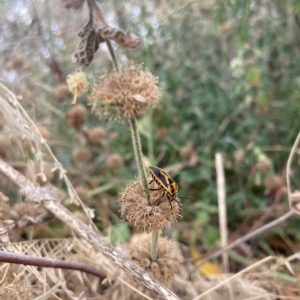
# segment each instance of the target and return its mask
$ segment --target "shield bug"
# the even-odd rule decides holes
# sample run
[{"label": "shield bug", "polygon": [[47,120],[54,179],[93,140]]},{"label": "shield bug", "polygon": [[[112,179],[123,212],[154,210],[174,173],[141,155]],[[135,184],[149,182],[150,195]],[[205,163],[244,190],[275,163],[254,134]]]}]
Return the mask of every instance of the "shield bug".
[{"label": "shield bug", "polygon": [[149,191],[162,190],[164,190],[163,191],[162,195],[153,203],[156,203],[162,198],[166,195],[169,201],[172,210],[172,201],[176,201],[179,205],[179,202],[176,197],[178,190],[178,186],[176,182],[172,179],[168,173],[157,167],[151,166],[149,167],[150,171],[150,174],[152,179],[149,183],[150,185],[153,181],[159,186],[161,187],[157,188],[150,188]]}]

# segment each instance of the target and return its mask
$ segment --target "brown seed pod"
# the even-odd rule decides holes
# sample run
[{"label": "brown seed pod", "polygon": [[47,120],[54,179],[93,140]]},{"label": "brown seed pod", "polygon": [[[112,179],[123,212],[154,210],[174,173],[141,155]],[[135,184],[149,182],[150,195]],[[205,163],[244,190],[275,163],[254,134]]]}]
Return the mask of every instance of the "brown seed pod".
[{"label": "brown seed pod", "polygon": [[[180,199],[176,197],[176,201],[172,201],[172,209],[171,207],[166,193],[159,201],[157,201],[162,195],[162,190],[153,191],[149,192],[150,198],[150,202],[148,203],[144,196],[144,193],[140,181],[136,179],[136,181],[129,183],[125,189],[121,192],[118,200],[120,207],[121,216],[131,224],[136,227],[136,231],[144,231],[148,232],[161,229],[169,222],[173,222],[177,219],[181,217],[180,214],[181,206]],[[159,188],[154,182],[148,187],[153,188]]]}]

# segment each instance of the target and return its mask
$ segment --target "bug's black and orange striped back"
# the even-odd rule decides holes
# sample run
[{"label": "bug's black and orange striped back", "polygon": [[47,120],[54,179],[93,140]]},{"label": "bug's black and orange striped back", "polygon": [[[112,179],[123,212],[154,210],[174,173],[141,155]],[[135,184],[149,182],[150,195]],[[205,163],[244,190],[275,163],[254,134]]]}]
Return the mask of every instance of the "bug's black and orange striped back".
[{"label": "bug's black and orange striped back", "polygon": [[[165,194],[166,192],[172,209],[172,201],[178,201],[176,198],[176,194],[178,190],[178,186],[170,176],[168,173],[161,169],[157,167],[150,166],[149,168],[150,170],[150,174],[153,180],[156,184],[160,186],[160,189],[163,189],[164,191],[162,195],[157,201],[162,198]],[[150,189],[153,190],[158,190],[156,189]]]}]

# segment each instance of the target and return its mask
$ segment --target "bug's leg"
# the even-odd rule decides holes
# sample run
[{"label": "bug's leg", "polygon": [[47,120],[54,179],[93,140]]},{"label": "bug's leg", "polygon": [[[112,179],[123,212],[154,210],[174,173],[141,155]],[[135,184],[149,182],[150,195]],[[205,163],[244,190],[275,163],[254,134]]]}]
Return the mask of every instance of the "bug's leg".
[{"label": "bug's leg", "polygon": [[[163,188],[161,187],[159,188],[155,188],[147,189],[150,191],[154,191],[161,190]],[[147,190],[142,190],[145,191]]]},{"label": "bug's leg", "polygon": [[159,200],[164,196],[166,192],[164,190],[162,194],[153,204],[154,206],[157,202],[158,203]]},{"label": "bug's leg", "polygon": [[153,178],[148,184],[150,185],[153,181]]},{"label": "bug's leg", "polygon": [[[169,201],[171,208],[172,211],[172,202],[169,195],[167,193],[167,197]],[[172,196],[172,198],[173,198],[173,197]]]}]

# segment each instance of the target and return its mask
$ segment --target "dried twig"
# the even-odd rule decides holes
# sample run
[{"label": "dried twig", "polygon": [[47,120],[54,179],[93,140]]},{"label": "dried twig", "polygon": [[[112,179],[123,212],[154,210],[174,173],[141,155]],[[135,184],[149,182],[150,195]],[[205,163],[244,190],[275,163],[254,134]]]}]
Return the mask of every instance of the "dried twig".
[{"label": "dried twig", "polygon": [[35,257],[27,255],[0,250],[0,261],[3,262],[17,264],[29,265],[41,267],[45,267],[56,268],[76,270],[84,272],[98,277],[101,281],[105,279],[106,275],[102,272],[86,264],[82,263],[74,262],[63,260],[56,259],[43,257]]},{"label": "dried twig", "polygon": [[[70,213],[65,207],[61,205],[59,199],[52,190],[48,189],[47,196],[40,194],[41,198],[40,199],[46,208],[58,218],[70,226],[74,231],[78,235],[92,245],[95,251],[101,253],[118,267],[119,267],[125,272],[161,299],[167,299],[172,300],[179,299],[176,295],[154,279],[137,265],[132,262],[117,250],[103,237]],[[0,172],[7,177],[19,187],[19,189],[29,198],[26,200],[38,201],[38,198],[40,187],[37,187],[24,176],[14,169],[4,161],[0,160]]]}]

